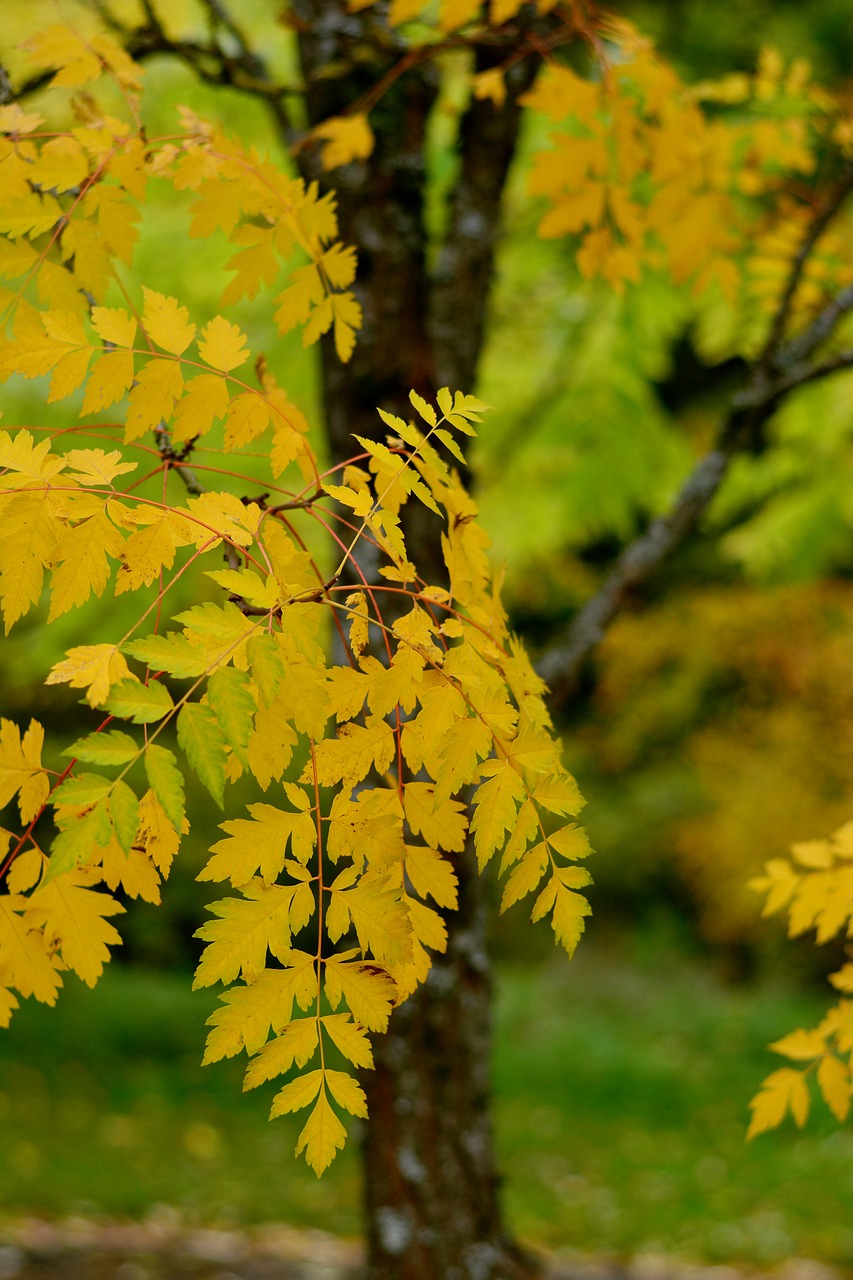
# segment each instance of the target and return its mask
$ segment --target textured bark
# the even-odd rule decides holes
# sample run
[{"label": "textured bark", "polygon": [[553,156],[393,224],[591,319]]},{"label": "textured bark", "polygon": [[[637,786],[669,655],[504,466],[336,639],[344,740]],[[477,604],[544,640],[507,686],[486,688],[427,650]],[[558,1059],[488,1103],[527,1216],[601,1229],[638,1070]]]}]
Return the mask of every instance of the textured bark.
[{"label": "textured bark", "polygon": [[[426,126],[437,91],[431,63],[410,66],[371,114],[377,146],[370,158],[334,171],[341,238],[359,248],[359,270],[355,288],[365,315],[351,362],[341,365],[329,340],[322,349],[323,398],[332,453],[337,460],[350,455],[352,433],[382,438],[385,431],[375,407],[410,416],[409,389],[433,399],[438,385],[470,390],[480,350],[498,227],[501,194],[517,136],[520,110],[514,100],[503,113],[478,101],[462,124],[460,170],[436,282],[428,272],[424,215]],[[471,851],[460,859],[460,908],[448,916],[449,944],[446,956],[437,956],[428,983],[394,1013],[389,1030],[375,1045],[375,1070],[364,1075],[369,1111],[364,1147],[364,1186],[369,1280],[527,1280],[537,1269],[509,1240],[502,1217],[491,1127],[489,1085],[491,987],[481,890]],[[330,0],[296,0],[309,123],[316,123],[344,110],[397,63],[402,52],[373,9],[349,15]],[[425,507],[404,508],[407,545],[421,572],[435,582],[444,578],[438,523]],[[326,184],[313,152],[299,157],[305,175]],[[528,86],[534,73],[522,62],[514,75],[514,93]]]},{"label": "textured bark", "polygon": [[447,955],[435,957],[427,984],[395,1012],[388,1032],[376,1042],[376,1070],[366,1077],[370,1115],[364,1146],[366,1184],[368,1280],[524,1280],[538,1273],[534,1261],[511,1243],[502,1221],[490,1115],[490,964],[484,943],[484,906],[480,883],[471,859],[461,864],[460,907],[452,918]]}]

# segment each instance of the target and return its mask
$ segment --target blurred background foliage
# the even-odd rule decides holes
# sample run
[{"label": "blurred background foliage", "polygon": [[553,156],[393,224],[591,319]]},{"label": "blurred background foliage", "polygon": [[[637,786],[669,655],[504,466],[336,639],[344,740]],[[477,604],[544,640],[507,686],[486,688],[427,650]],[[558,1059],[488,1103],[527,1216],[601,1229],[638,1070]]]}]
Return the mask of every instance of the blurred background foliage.
[{"label": "blurred background foliage", "polygon": [[[596,852],[590,944],[571,968],[551,963],[551,945],[516,910],[494,927],[503,968],[498,1059],[499,1126],[513,1212],[521,1232],[545,1244],[625,1251],[670,1248],[693,1256],[768,1264],[798,1251],[853,1267],[851,1138],[819,1120],[804,1136],[782,1131],[743,1149],[746,1102],[769,1067],[762,1045],[820,1009],[820,979],[838,957],[784,942],[781,924],[760,921],[760,900],[745,887],[766,859],[853,818],[853,377],[847,375],[797,393],[773,422],[765,450],[736,464],[704,533],[613,628],[596,659],[596,679],[566,730],[566,751],[590,804],[585,815]],[[498,558],[507,562],[506,597],[514,625],[539,648],[595,588],[613,557],[666,504],[713,434],[743,368],[736,317],[717,300],[699,305],[650,272],[622,298],[580,280],[566,245],[536,238],[538,211],[526,193],[525,170],[538,125],[534,123],[512,182],[479,394],[495,406],[476,450],[476,486]],[[220,816],[201,792],[189,797],[193,827],[159,908],[130,903],[118,965],[94,994],[70,985],[57,1010],[23,1009],[0,1042],[0,1211],[143,1213],[163,1201],[199,1218],[246,1221],[275,1217],[356,1231],[357,1178],[351,1154],[319,1187],[289,1160],[294,1134],[285,1121],[269,1127],[259,1099],[240,1101],[237,1063],[199,1073],[202,1025],[211,1001],[186,991],[209,890],[194,881]],[[764,44],[812,61],[816,75],[842,94],[853,92],[853,20],[847,0],[639,0],[616,6],[649,32],[690,81],[752,68]],[[19,721],[36,714],[48,727],[50,765],[89,721],[69,690],[44,690],[44,674],[66,648],[132,623],[139,605],[126,597],[69,614],[50,628],[34,613],[4,642],[0,689],[3,713]],[[187,303],[200,322],[216,312],[226,253],[215,239],[184,246],[184,211],[154,187],[136,258],[136,278]],[[148,63],[145,100],[154,131],[167,132],[178,102],[276,151],[266,120],[234,92],[204,87],[171,61]],[[314,359],[270,324],[269,292],[229,311],[311,422],[319,422]],[[452,186],[454,120],[465,90],[457,55],[442,60],[443,94],[431,136],[432,226],[441,226],[441,195]],[[271,0],[244,0],[239,17],[285,75],[297,73]],[[44,410],[44,385],[17,381],[4,388],[4,425],[60,422],[70,409]],[[56,19],[50,0],[5,0],[4,42]],[[198,599],[199,585],[184,578],[168,598],[171,613]],[[175,26],[198,19],[193,0],[171,0],[166,15]],[[263,458],[241,456],[246,472],[263,476]],[[69,1],[65,9],[84,24],[92,13]],[[196,455],[202,475],[216,442]],[[136,0],[114,5],[134,16]]]}]

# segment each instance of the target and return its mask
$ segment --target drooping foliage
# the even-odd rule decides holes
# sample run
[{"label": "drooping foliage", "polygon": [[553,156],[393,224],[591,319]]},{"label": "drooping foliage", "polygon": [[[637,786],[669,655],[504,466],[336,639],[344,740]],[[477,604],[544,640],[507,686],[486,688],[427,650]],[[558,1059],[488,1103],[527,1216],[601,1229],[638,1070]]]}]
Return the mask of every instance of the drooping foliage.
[{"label": "drooping foliage", "polygon": [[[68,747],[69,764],[59,773],[42,765],[43,727],[3,721],[0,806],[17,798],[23,830],[3,832],[0,964],[4,1023],[22,996],[54,1003],[66,969],[94,984],[118,935],[110,919],[123,910],[117,892],[155,902],[187,826],[184,774],[189,767],[225,811],[227,786],[248,772],[267,798],[227,821],[200,878],[228,884],[233,893],[214,902],[195,985],[226,985],[208,1042],[207,1061],[248,1051],[247,1088],[298,1068],[273,1102],[272,1115],[312,1107],[297,1148],[320,1173],[345,1139],[337,1110],[364,1115],[364,1095],[351,1070],[371,1064],[368,1032],[384,1030],[392,1008],[426,978],[432,952],[446,946],[446,927],[435,906],[452,909],[467,827],[481,869],[499,853],[505,907],[538,890],[532,914],[550,917],[557,940],[572,952],[588,912],[585,833],[570,820],[583,803],[552,735],[539,680],[507,628],[473,503],[442,456],[464,462],[458,439],[471,436],[485,406],[470,395],[440,391],[437,409],[413,393],[414,423],[384,412],[388,444],[360,438],[352,462],[321,473],[302,419],[259,358],[255,384],[242,371],[250,356],[245,335],[222,314],[197,327],[179,300],[122,282],[117,265],[130,261],[135,213],[153,179],[192,191],[190,237],[222,230],[236,247],[226,304],[301,252],[275,314],[280,331],[302,323],[307,343],[333,326],[339,356],[348,358],[360,312],[350,292],[356,254],[336,241],[335,204],[185,112],[183,132],[162,143],[146,138],[136,122],[89,113],[84,123],[56,136],[16,106],[2,110],[11,197],[2,221],[12,334],[2,348],[3,371],[31,378],[50,374],[50,404],[83,389],[79,428],[39,434],[0,432],[3,614],[7,631],[49,591],[48,622],[105,591],[143,594],[136,624],[111,643],[74,645],[46,681],[84,691],[94,731]],[[266,434],[271,479],[262,498],[241,490],[238,461],[228,488],[206,488],[186,457],[217,419],[223,420],[222,451],[231,455]],[[72,84],[110,69],[129,93],[137,72],[107,40],[84,62],[85,46],[56,30],[34,48]],[[434,512],[447,572],[447,585],[426,583],[408,557],[399,511],[412,500]],[[219,593],[168,619],[169,588],[187,572],[207,575]],[[301,529],[313,523],[328,531],[336,568],[326,574],[308,548]],[[87,423],[126,397],[123,429]],[[295,492],[277,483],[292,463],[301,472]],[[332,628],[342,657],[330,664],[325,653]],[[124,306],[105,306],[110,286],[120,289]],[[87,447],[89,434],[125,447]],[[361,560],[379,563],[379,575],[366,576]]]},{"label": "drooping foliage", "polygon": [[[848,960],[829,979],[842,997],[815,1029],[796,1029],[769,1047],[800,1066],[782,1067],[769,1075],[751,1102],[752,1116],[749,1137],[779,1126],[789,1113],[800,1127],[807,1121],[811,1102],[809,1080],[815,1080],[823,1100],[840,1123],[849,1117],[851,1097],[851,1054],[853,1050],[853,964]],[[788,858],[775,858],[765,863],[765,874],[751,881],[752,888],[766,895],[764,915],[787,910],[789,937],[797,937],[813,929],[819,944],[838,936],[853,937],[853,824],[848,823],[828,838],[795,843]]]},{"label": "drooping foliage", "polygon": [[[345,1140],[339,1111],[364,1115],[364,1096],[353,1072],[372,1063],[368,1032],[384,1030],[393,1007],[423,983],[457,897],[456,855],[499,864],[505,908],[535,892],[533,918],[549,917],[557,941],[572,953],[587,915],[586,835],[573,821],[583,803],[552,733],[541,680],[508,630],[474,503],[453,471],[486,406],[465,391],[440,390],[432,404],[413,391],[411,420],[378,406],[386,441],[356,436],[350,461],[323,469],[302,417],[260,352],[250,376],[248,336],[225,314],[202,316],[132,274],[136,227],[152,182],[188,194],[188,239],[224,235],[233,247],[223,309],[285,279],[273,318],[280,334],[301,326],[306,346],[331,332],[339,360],[350,360],[360,324],[355,250],[339,241],[334,200],[186,109],[166,137],[152,137],[139,113],[139,69],[116,39],[55,26],[29,39],[30,57],[72,101],[59,128],[16,102],[1,106],[0,272],[6,281],[0,374],[47,379],[47,405],[75,397],[76,423],[0,432],[0,601],[7,631],[49,592],[48,623],[98,596],[142,593],[136,623],[107,642],[73,644],[46,681],[84,692],[93,731],[68,746],[61,771],[42,763],[43,728],[4,721],[0,738],[0,806],[17,799],[22,829],[0,833],[0,1016],[7,1022],[21,996],[53,1003],[67,969],[94,983],[118,937],[119,893],[155,902],[186,829],[185,770],[193,772],[227,816],[202,876],[234,890],[213,904],[196,985],[225,985],[208,1041],[207,1061],[248,1051],[247,1087],[287,1074],[272,1115],[311,1107],[297,1147],[319,1174]],[[631,28],[595,13],[542,6],[554,21],[540,41],[508,42],[505,63],[472,78],[471,92],[500,109],[515,60],[546,55],[549,64],[523,103],[559,128],[534,166],[533,193],[546,199],[542,235],[572,237],[580,272],[619,290],[654,272],[713,301],[750,356],[768,340],[777,356],[783,328],[815,325],[853,269],[831,234],[789,274],[792,254],[814,226],[811,181],[823,148],[835,173],[849,143],[840,108],[768,54],[756,77],[688,90]],[[331,170],[369,156],[380,87],[301,138]],[[434,515],[446,578],[428,582],[406,546],[406,505],[418,503]],[[398,70],[480,30],[480,5],[444,5],[437,30],[403,56]],[[230,817],[228,786],[250,774],[266,797]],[[588,78],[554,56],[560,46],[586,41],[597,54]],[[169,618],[169,589],[193,578],[197,602]],[[248,446],[265,458],[264,492],[240,467]],[[493,5],[489,22],[502,29],[520,12],[517,3]],[[391,23],[415,20],[422,5],[393,4]],[[791,176],[807,184],[804,198],[790,195]]]}]

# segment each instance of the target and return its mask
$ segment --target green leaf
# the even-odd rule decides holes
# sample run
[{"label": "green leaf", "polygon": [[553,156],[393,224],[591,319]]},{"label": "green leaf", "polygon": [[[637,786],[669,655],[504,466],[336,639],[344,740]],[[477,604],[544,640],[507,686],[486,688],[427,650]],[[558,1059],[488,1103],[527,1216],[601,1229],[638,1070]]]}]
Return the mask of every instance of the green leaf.
[{"label": "green leaf", "polygon": [[260,707],[269,707],[278,695],[280,687],[285,675],[285,670],[280,649],[275,637],[265,634],[252,637],[248,642],[247,651],[251,667],[252,676],[258,691],[258,699]]},{"label": "green leaf", "polygon": [[129,762],[137,755],[139,747],[131,736],[118,730],[112,730],[93,734],[76,742],[61,753],[87,763],[106,765],[121,765]]},{"label": "green leaf", "polygon": [[101,799],[90,811],[75,819],[57,835],[52,844],[50,857],[41,884],[45,885],[76,866],[88,862],[99,848],[106,847],[113,835],[105,798]]},{"label": "green leaf", "polygon": [[109,793],[113,782],[109,779],[93,773],[84,773],[74,777],[69,777],[54,790],[52,800],[55,805],[83,806],[96,803]]},{"label": "green leaf", "polygon": [[163,670],[177,678],[194,678],[204,674],[207,667],[207,658],[205,652],[193,645],[182,633],[172,632],[167,635],[153,635],[135,640],[123,646],[123,651],[154,669]]},{"label": "green leaf", "polygon": [[139,800],[132,788],[121,779],[117,779],[113,786],[109,802],[110,817],[116,838],[126,855],[130,853],[139,825]]},{"label": "green leaf", "polygon": [[172,699],[166,687],[154,680],[145,686],[134,679],[125,679],[113,685],[106,707],[112,714],[136,724],[150,723],[162,719],[174,706]]},{"label": "green leaf", "polygon": [[224,734],[226,740],[242,763],[248,767],[248,743],[253,727],[253,717],[256,707],[246,674],[234,668],[220,668],[209,677],[207,693],[208,702]]},{"label": "green leaf", "polygon": [[225,737],[211,709],[198,703],[186,703],[177,717],[177,737],[190,765],[220,807],[224,807],[226,748]]},{"label": "green leaf", "polygon": [[151,743],[147,748],[145,756],[145,766],[150,786],[176,832],[182,832],[185,813],[184,798],[184,777],[178,768],[175,755],[168,749]]}]

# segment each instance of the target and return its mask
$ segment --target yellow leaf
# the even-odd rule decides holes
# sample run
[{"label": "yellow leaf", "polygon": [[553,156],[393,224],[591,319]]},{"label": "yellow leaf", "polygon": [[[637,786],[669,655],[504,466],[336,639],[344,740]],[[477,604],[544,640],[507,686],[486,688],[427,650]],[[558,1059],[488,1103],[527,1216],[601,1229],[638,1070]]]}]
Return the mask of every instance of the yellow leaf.
[{"label": "yellow leaf", "polygon": [[79,646],[69,650],[65,659],[54,665],[46,679],[45,684],[67,683],[73,688],[83,688],[87,690],[86,699],[92,707],[101,706],[107,699],[112,685],[131,675],[124,658],[115,645],[100,644],[92,646]]},{"label": "yellow leaf", "polygon": [[159,876],[152,862],[146,853],[135,847],[127,853],[122,849],[117,840],[113,838],[107,846],[100,850],[99,864],[104,883],[113,891],[120,887],[131,898],[138,898],[156,905],[160,903]]},{"label": "yellow leaf", "polygon": [[853,993],[853,963],[848,962],[838,971],[829,976],[829,980],[836,989],[848,994]]},{"label": "yellow leaf", "polygon": [[84,400],[80,412],[81,417],[98,412],[121,400],[128,389],[132,386],[134,378],[134,358],[132,352],[114,351],[99,357],[92,367],[88,380]]},{"label": "yellow leaf", "polygon": [[321,1087],[324,1074],[322,1070],[318,1069],[299,1076],[288,1084],[276,1095],[270,1114],[271,1119],[283,1114],[299,1110],[309,1105],[317,1095]]},{"label": "yellow leaf", "polygon": [[88,175],[89,166],[85,151],[74,138],[65,136],[53,139],[44,145],[32,169],[32,180],[40,185],[42,190],[68,191],[78,186]]},{"label": "yellow leaf", "polygon": [[94,50],[69,27],[62,24],[54,24],[28,38],[23,44],[35,66],[57,70],[49,84],[70,87],[98,79],[102,74],[102,64]]},{"label": "yellow leaf", "polygon": [[252,392],[246,392],[235,397],[230,403],[226,420],[224,446],[226,450],[233,450],[249,443],[261,435],[269,424],[270,414],[269,408],[262,396]]},{"label": "yellow leaf", "polygon": [[141,799],[139,810],[139,827],[135,844],[140,847],[165,878],[168,874],[174,857],[179,848],[181,835],[190,828],[185,819],[183,832],[178,833],[172,825],[152,790],[148,790]]},{"label": "yellow leaf", "polygon": [[447,928],[444,921],[436,911],[406,894],[404,899],[414,942],[441,953],[447,950]]},{"label": "yellow leaf", "polygon": [[5,1028],[9,1026],[12,1012],[19,1007],[19,1003],[9,989],[5,986],[0,985],[0,1028]]},{"label": "yellow leaf", "polygon": [[345,1058],[359,1068],[373,1068],[373,1058],[369,1040],[363,1028],[353,1021],[349,1013],[342,1014],[328,1014],[321,1018],[322,1027]]},{"label": "yellow leaf", "polygon": [[110,309],[99,306],[94,306],[91,313],[92,323],[95,330],[105,343],[122,348],[129,348],[133,347],[138,322],[123,309]]},{"label": "yellow leaf", "polygon": [[[33,718],[22,739],[18,726],[10,720],[2,719],[0,723],[0,809],[2,809],[19,793],[22,822],[27,823],[34,817],[46,797],[43,783],[49,780],[42,770],[41,758],[44,738],[44,728]],[[26,787],[38,779],[38,790],[33,792]]]},{"label": "yellow leaf", "polygon": [[331,117],[324,121],[313,130],[315,136],[323,140],[321,158],[324,169],[329,170],[348,163],[353,160],[365,159],[372,153],[375,141],[366,114],[358,113],[348,116]]},{"label": "yellow leaf", "polygon": [[591,126],[600,107],[601,87],[580,78],[570,68],[551,63],[537,79],[535,86],[520,99],[522,105],[544,113],[553,121],[557,122],[573,116],[584,124]]},{"label": "yellow leaf", "polygon": [[586,831],[575,824],[568,824],[548,836],[548,842],[552,849],[565,858],[574,859],[584,858],[592,852]]},{"label": "yellow leaf", "polygon": [[48,623],[86,601],[92,592],[98,597],[102,594],[112,570],[106,556],[118,559],[124,546],[124,539],[103,511],[69,529],[56,544],[52,556],[55,565],[51,585],[51,601]]},{"label": "yellow leaf", "polygon": [[405,865],[406,873],[415,891],[422,897],[430,896],[441,906],[453,909],[457,907],[458,897],[457,892],[458,878],[450,862],[436,850],[432,848],[407,844],[405,848]]},{"label": "yellow leaf", "polygon": [[326,848],[331,861],[338,861],[343,855],[352,858],[359,872],[367,862],[374,870],[398,867],[404,853],[402,816],[399,797],[396,788],[377,787],[364,788],[351,798],[344,790],[336,795],[328,815],[329,823]]},{"label": "yellow leaf", "polygon": [[375,715],[386,716],[396,707],[406,714],[411,713],[416,705],[423,682],[424,670],[424,657],[413,648],[401,644],[387,666],[374,658],[366,658],[361,664],[370,678],[367,696],[368,706]]},{"label": "yellow leaf", "polygon": [[279,779],[292,758],[293,749],[297,742],[297,736],[288,721],[286,707],[283,701],[275,700],[267,707],[259,707],[255,719],[255,729],[249,741],[248,750],[249,768],[261,786],[265,792],[272,781]]},{"label": "yellow leaf", "polygon": [[186,518],[175,511],[144,507],[132,513],[133,522],[141,525],[125,542],[121,557],[122,563],[116,579],[116,596],[143,586],[150,586],[159,575],[162,569],[172,567],[177,549],[195,541],[192,528]]},{"label": "yellow leaf", "polygon": [[538,886],[549,865],[547,847],[544,842],[540,842],[524,853],[509,875],[503,894],[500,908],[502,912],[531,892]]},{"label": "yellow leaf", "polygon": [[822,1056],[826,1049],[825,1037],[816,1030],[809,1031],[798,1029],[779,1040],[770,1044],[770,1048],[775,1052],[796,1061],[810,1061]]},{"label": "yellow leaf", "polygon": [[368,622],[368,616],[366,598],[363,592],[358,591],[346,596],[345,605],[347,612],[347,619],[350,624],[350,645],[353,655],[357,658],[363,653],[369,643]]},{"label": "yellow leaf", "polygon": [[117,476],[136,470],[138,464],[124,461],[120,452],[116,450],[107,453],[100,448],[71,450],[65,456],[65,462],[73,471],[73,478],[82,484],[95,486],[110,485]]},{"label": "yellow leaf", "polygon": [[789,1109],[799,1127],[805,1123],[809,1109],[809,1097],[803,1074],[791,1068],[783,1068],[768,1076],[759,1092],[749,1104],[753,1113],[746,1137],[750,1140],[761,1133],[779,1126]]},{"label": "yellow leaf", "polygon": [[[343,1148],[346,1138],[346,1132],[343,1125],[335,1114],[324,1091],[318,1100],[297,1142],[296,1152],[298,1156],[304,1149],[306,1161],[319,1177],[334,1159],[336,1151]],[[271,1116],[281,1114],[278,1109],[280,1094],[273,1105]]]},{"label": "yellow leaf", "polygon": [[337,357],[344,363],[348,362],[352,354],[356,340],[356,332],[362,325],[362,308],[352,292],[348,292],[331,294],[329,299],[334,320],[334,338]]},{"label": "yellow leaf", "polygon": [[[327,913],[327,928],[333,941],[337,941],[351,920],[355,928],[361,950],[372,954],[378,960],[389,964],[404,963],[411,957],[411,928],[401,888],[381,878],[367,875],[351,888],[335,893],[333,884],[332,902]],[[352,868],[342,874],[350,879]]]},{"label": "yellow leaf", "polygon": [[253,503],[248,507],[232,494],[224,491],[205,493],[187,500],[187,510],[201,527],[197,529],[195,540],[199,546],[209,542],[211,533],[216,534],[241,547],[249,547],[253,541],[252,526],[252,511],[258,512]]},{"label": "yellow leaf", "polygon": [[[389,20],[392,26],[398,26],[416,16],[426,7],[427,0],[392,0],[389,12]],[[364,7],[365,0],[358,0],[358,4],[351,2],[350,8],[354,9]]]},{"label": "yellow leaf", "polygon": [[254,298],[264,284],[273,285],[278,277],[280,268],[274,249],[276,228],[267,228],[244,224],[236,229],[230,237],[232,243],[245,246],[228,261],[227,268],[235,272],[235,277],[222,294],[221,305],[228,307],[244,297]]},{"label": "yellow leaf", "polygon": [[339,783],[351,787],[362,781],[373,767],[381,774],[388,769],[395,755],[396,741],[390,725],[380,716],[368,716],[366,725],[346,724],[339,729],[337,739],[321,741],[316,748],[317,775],[321,786],[334,786]]},{"label": "yellow leaf", "polygon": [[217,1009],[207,1021],[214,1029],[209,1033],[204,1058],[204,1064],[235,1055],[245,1048],[250,1055],[256,1053],[267,1040],[271,1028],[278,1031],[291,1021],[294,998],[304,1010],[316,1000],[317,983],[314,957],[299,951],[292,951],[284,968],[262,971],[256,981],[247,986],[235,986],[219,995],[224,1007]]},{"label": "yellow leaf", "polygon": [[246,346],[247,339],[238,327],[218,315],[204,329],[198,345],[201,358],[213,368],[227,372],[243,364],[250,354]]},{"label": "yellow leaf", "polygon": [[474,814],[471,826],[474,835],[478,864],[482,871],[491,857],[505,844],[505,835],[511,831],[515,825],[518,807],[525,798],[526,793],[523,781],[518,773],[508,762],[489,762],[489,770],[492,776],[478,786],[474,799]]},{"label": "yellow leaf", "polygon": [[229,601],[222,607],[209,603],[195,606],[176,616],[176,620],[185,624],[185,634],[192,643],[198,645],[206,654],[208,668],[212,669],[220,664],[232,662],[239,668],[245,670],[247,665],[246,644],[254,629],[251,621]]},{"label": "yellow leaf", "polygon": [[24,914],[31,900],[24,895],[0,894],[0,984],[13,987],[24,997],[34,996],[40,1002],[53,1005],[62,982],[57,970],[57,964],[42,932],[24,921]]},{"label": "yellow leaf", "polygon": [[435,778],[435,793],[437,803],[442,803],[464,786],[476,780],[479,773],[479,763],[491,750],[492,736],[487,726],[476,717],[466,717],[453,724],[447,732],[440,750],[439,763]]},{"label": "yellow leaf", "polygon": [[325,295],[322,279],[317,266],[312,263],[293,272],[291,285],[276,298],[279,306],[273,317],[280,333],[285,334],[300,324],[304,324],[313,309],[323,301]]},{"label": "yellow leaf", "polygon": [[34,112],[28,113],[17,103],[13,102],[0,107],[0,133],[7,134],[24,134],[32,132],[44,122],[44,117]]},{"label": "yellow leaf", "polygon": [[263,1046],[250,1063],[245,1073],[243,1088],[248,1090],[287,1072],[295,1064],[301,1069],[313,1057],[319,1044],[318,1023],[316,1018],[308,1017],[289,1022],[277,1037]]},{"label": "yellow leaf", "polygon": [[502,70],[498,67],[475,75],[472,84],[474,97],[478,99],[490,99],[497,108],[501,108],[506,100],[506,87]]},{"label": "yellow leaf", "polygon": [[591,909],[586,899],[565,886],[562,882],[564,873],[579,870],[576,868],[555,869],[548,884],[536,901],[530,918],[535,921],[552,911],[552,927],[555,934],[555,941],[564,947],[569,955],[573,954],[584,928],[584,918],[591,914]]},{"label": "yellow leaf", "polygon": [[[30,848],[16,857],[7,874],[6,882],[9,892],[13,894],[24,893],[35,887],[42,875],[45,863],[44,855],[38,849]],[[11,833],[2,833],[0,840],[0,848],[3,848],[3,857],[8,851],[8,846],[12,838]]]},{"label": "yellow leaf", "polygon": [[464,25],[480,15],[482,5],[480,0],[442,0],[439,22],[442,31],[446,32],[454,30]]},{"label": "yellow leaf", "polygon": [[48,480],[64,469],[65,459],[50,453],[50,441],[46,439],[34,446],[32,433],[21,429],[13,437],[7,431],[0,431],[0,467],[33,479]]},{"label": "yellow leaf", "polygon": [[184,395],[175,409],[171,427],[173,443],[181,443],[209,432],[215,418],[223,418],[228,411],[229,395],[224,376],[213,374],[203,374],[186,382]]},{"label": "yellow leaf", "polygon": [[63,962],[91,987],[95,985],[110,954],[107,947],[121,943],[121,937],[105,917],[124,912],[125,908],[109,895],[90,888],[93,872],[79,869],[61,875],[50,883],[39,887],[30,895],[27,916],[43,927],[46,940],[59,949]]},{"label": "yellow leaf", "polygon": [[347,1073],[335,1070],[327,1069],[325,1073],[325,1083],[337,1103],[349,1113],[362,1118],[367,1116],[366,1098],[363,1090],[356,1080]]},{"label": "yellow leaf", "polygon": [[190,322],[188,310],[180,305],[175,298],[165,296],[143,286],[144,305],[143,316],[143,324],[146,331],[155,344],[172,355],[180,356],[195,338],[196,326]]},{"label": "yellow leaf", "polygon": [[148,431],[167,424],[183,391],[183,378],[179,361],[166,359],[151,359],[136,373],[136,384],[131,391],[126,418],[125,443],[141,438]]},{"label": "yellow leaf", "polygon": [[56,504],[48,489],[25,491],[3,503],[0,533],[0,595],[7,634],[17,619],[24,615],[40,599],[44,578],[44,568],[50,564],[53,552],[66,526],[57,519]]},{"label": "yellow leaf", "polygon": [[249,804],[251,820],[235,819],[219,825],[230,837],[214,844],[210,850],[213,855],[199,876],[199,880],[230,880],[236,886],[242,885],[259,871],[264,881],[271,884],[283,869],[288,843],[292,841],[292,854],[301,864],[306,864],[311,856],[317,837],[315,822],[310,812],[289,812],[264,803]]},{"label": "yellow leaf", "polygon": [[461,802],[450,799],[439,805],[435,804],[435,789],[430,783],[410,782],[405,786],[404,799],[406,818],[414,835],[422,835],[427,844],[434,849],[442,849],[449,852],[461,852],[465,846],[465,838],[468,822],[465,806]]},{"label": "yellow leaf", "polygon": [[[303,927],[313,910],[313,894],[308,885],[266,885],[261,879],[254,879],[241,887],[243,898],[230,898],[211,904],[209,908],[218,918],[203,925],[196,934],[208,943],[196,972],[194,989],[212,984],[217,981],[232,982],[241,971],[245,980],[253,981],[264,968],[268,949],[278,960],[287,961],[290,950],[291,931]],[[310,911],[304,892],[307,887]]]},{"label": "yellow leaf", "polygon": [[382,1031],[386,1028],[396,996],[396,987],[387,973],[372,964],[350,959],[354,951],[326,957],[325,962],[325,992],[334,1011],[343,997],[354,1018],[370,1030]]},{"label": "yellow leaf", "polygon": [[[580,812],[585,802],[576,782],[570,773],[550,773],[535,783],[533,790],[533,799],[549,813],[568,814],[573,815]],[[543,748],[543,758],[547,760],[547,748]],[[530,755],[523,755],[524,760],[530,760]],[[511,749],[515,753],[515,744]]]},{"label": "yellow leaf", "polygon": [[824,1099],[838,1122],[842,1123],[846,1120],[850,1110],[851,1094],[851,1082],[849,1067],[833,1054],[826,1054],[820,1061],[817,1071],[817,1081]]}]

